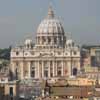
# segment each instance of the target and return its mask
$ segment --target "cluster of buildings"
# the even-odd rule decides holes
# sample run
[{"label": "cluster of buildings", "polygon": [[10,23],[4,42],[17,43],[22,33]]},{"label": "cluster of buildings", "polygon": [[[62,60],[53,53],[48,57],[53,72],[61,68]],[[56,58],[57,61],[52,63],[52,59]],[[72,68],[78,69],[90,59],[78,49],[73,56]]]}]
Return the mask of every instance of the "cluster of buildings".
[{"label": "cluster of buildings", "polygon": [[56,18],[53,10],[52,7],[49,7],[48,13],[44,20],[41,22],[37,30],[36,39],[35,44],[30,38],[26,39],[23,45],[13,48],[12,47],[11,53],[11,57],[9,66],[8,70],[10,71],[6,74],[6,77],[2,76],[2,78],[0,75],[0,93],[1,91],[0,97],[2,98],[6,98],[3,100],[18,100],[23,99],[32,100],[30,99],[34,98],[37,100],[90,100],[100,100],[100,46],[85,46],[79,47],[71,38],[67,38],[62,23]]}]

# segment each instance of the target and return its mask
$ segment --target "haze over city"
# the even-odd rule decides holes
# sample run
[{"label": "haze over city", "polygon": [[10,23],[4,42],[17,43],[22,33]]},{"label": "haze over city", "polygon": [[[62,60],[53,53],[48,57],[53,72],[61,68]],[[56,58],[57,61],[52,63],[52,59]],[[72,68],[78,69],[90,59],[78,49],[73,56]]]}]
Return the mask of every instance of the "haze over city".
[{"label": "haze over city", "polygon": [[[48,7],[50,3],[50,0],[0,0],[0,47],[3,48],[7,47],[10,45],[16,46],[16,44],[21,44],[27,37],[31,37],[34,41],[36,33],[38,25],[39,25],[41,20],[47,15]],[[70,32],[72,33],[72,37],[77,43],[84,44],[99,44],[100,42],[100,13],[99,9],[100,9],[99,3],[100,5],[100,0],[51,0],[53,8],[57,16],[57,17],[60,16],[59,18],[62,22],[65,30],[65,32]]]},{"label": "haze over city", "polygon": [[0,0],[0,100],[100,100],[100,10],[100,0]]}]

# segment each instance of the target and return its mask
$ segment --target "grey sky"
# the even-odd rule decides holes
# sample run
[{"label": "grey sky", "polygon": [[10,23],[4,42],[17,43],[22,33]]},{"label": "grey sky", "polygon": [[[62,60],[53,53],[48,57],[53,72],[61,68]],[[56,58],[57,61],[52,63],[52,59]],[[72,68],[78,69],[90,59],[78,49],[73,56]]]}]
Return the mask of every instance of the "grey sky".
[{"label": "grey sky", "polygon": [[[33,39],[34,40],[36,33],[37,28],[40,22],[47,14],[49,2],[50,0],[5,0],[0,0],[0,47],[7,47],[10,45],[14,45],[19,44],[24,41],[25,38],[28,37],[32,37]],[[78,43],[85,44],[100,44],[100,0],[51,0],[51,2],[52,1],[53,8],[55,11],[56,15],[62,22],[65,29],[65,32],[72,32],[73,39]]]}]

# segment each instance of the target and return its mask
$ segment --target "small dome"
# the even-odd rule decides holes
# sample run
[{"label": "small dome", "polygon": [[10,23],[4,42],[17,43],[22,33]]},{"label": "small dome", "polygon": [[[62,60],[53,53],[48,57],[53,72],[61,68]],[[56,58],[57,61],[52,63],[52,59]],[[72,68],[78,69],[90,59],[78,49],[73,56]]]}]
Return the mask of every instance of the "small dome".
[{"label": "small dome", "polygon": [[73,40],[71,39],[70,39],[66,41],[66,45],[69,47],[73,47],[75,44]]},{"label": "small dome", "polygon": [[25,45],[32,45],[32,40],[30,39],[26,39],[25,41]]},{"label": "small dome", "polygon": [[40,33],[43,34],[45,33],[48,34],[50,33],[51,34],[55,33],[64,34],[64,30],[62,25],[60,21],[59,20],[55,18],[54,13],[51,7],[50,7],[48,11],[48,15],[47,15],[46,19],[43,20],[40,24],[37,30],[37,33],[40,34]]}]

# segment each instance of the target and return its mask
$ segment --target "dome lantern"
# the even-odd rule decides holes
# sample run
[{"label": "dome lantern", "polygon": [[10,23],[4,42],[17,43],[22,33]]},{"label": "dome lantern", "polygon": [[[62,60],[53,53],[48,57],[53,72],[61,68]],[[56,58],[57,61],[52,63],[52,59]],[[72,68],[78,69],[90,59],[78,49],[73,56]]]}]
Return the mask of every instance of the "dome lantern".
[{"label": "dome lantern", "polygon": [[54,12],[51,6],[50,6],[48,10],[48,14],[47,18],[54,18]]}]

